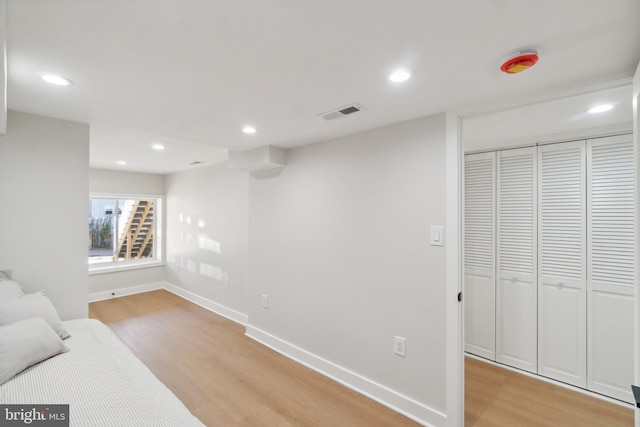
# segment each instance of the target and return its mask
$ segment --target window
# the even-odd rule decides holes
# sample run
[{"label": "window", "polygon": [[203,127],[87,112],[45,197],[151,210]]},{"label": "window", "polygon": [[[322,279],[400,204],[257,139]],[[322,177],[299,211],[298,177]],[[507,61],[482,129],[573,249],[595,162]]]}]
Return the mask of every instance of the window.
[{"label": "window", "polygon": [[111,197],[91,197],[89,209],[89,245],[88,256],[90,272],[110,271],[114,269],[149,265],[161,262],[161,244],[160,239],[162,203],[162,199],[157,197],[134,198],[130,197],[115,198]]}]

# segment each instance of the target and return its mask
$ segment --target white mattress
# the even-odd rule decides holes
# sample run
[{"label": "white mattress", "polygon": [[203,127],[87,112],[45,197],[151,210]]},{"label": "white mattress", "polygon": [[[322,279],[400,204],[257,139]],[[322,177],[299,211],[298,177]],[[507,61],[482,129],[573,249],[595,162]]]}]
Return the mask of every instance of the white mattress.
[{"label": "white mattress", "polygon": [[72,336],[64,341],[71,350],[27,369],[0,387],[0,402],[7,404],[70,404],[70,426],[140,427],[155,426],[203,426],[171,391],[155,377],[151,371],[123,344],[107,326],[94,319],[80,319],[63,322]]}]

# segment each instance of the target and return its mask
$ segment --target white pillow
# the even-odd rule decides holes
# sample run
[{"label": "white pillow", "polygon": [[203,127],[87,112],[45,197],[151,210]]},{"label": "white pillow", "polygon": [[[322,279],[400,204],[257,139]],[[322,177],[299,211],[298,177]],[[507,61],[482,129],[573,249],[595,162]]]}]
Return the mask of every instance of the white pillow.
[{"label": "white pillow", "polygon": [[0,280],[0,300],[15,298],[24,295],[21,286],[17,282],[10,280]]},{"label": "white pillow", "polygon": [[70,335],[63,325],[54,306],[49,299],[41,292],[30,294],[15,298],[0,300],[0,326],[8,325],[28,318],[37,317],[43,318],[56,332],[62,339],[66,338]]},{"label": "white pillow", "polygon": [[44,360],[69,350],[65,344],[47,322],[40,318],[31,318],[0,327],[0,385],[4,383],[27,368]]}]

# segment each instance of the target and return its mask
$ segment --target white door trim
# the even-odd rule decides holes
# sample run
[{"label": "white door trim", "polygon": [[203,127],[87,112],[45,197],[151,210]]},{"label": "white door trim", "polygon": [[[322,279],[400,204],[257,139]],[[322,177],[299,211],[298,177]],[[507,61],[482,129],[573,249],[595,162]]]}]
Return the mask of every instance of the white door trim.
[{"label": "white door trim", "polygon": [[462,148],[461,131],[461,124],[459,116],[454,113],[446,113],[446,210],[447,214],[446,227],[446,338],[446,403],[447,427],[462,427],[464,423],[464,366],[463,343],[463,315],[462,304],[457,300],[458,293],[462,291],[462,238],[463,166],[464,156]]},{"label": "white door trim", "polygon": [[[634,196],[636,201],[635,218],[635,269],[636,273],[634,291],[634,336],[635,384],[640,386],[640,289],[637,272],[639,271],[640,263],[640,209],[638,205],[640,181],[639,176],[640,148],[640,63],[634,76],[633,81],[633,135],[635,158],[634,170],[635,176],[635,183]],[[640,409],[635,408],[635,427],[640,427]]]}]

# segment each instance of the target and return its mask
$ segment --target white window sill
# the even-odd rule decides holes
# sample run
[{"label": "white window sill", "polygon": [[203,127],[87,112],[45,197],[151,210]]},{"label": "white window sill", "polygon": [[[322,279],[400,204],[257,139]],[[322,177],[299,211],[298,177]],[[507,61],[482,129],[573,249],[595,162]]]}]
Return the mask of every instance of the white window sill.
[{"label": "white window sill", "polygon": [[124,263],[120,264],[110,264],[102,266],[96,265],[95,264],[89,267],[88,274],[90,275],[104,274],[134,270],[146,268],[160,267],[165,265],[164,261],[155,260],[151,261],[145,262],[140,262],[132,264],[128,264]]}]

